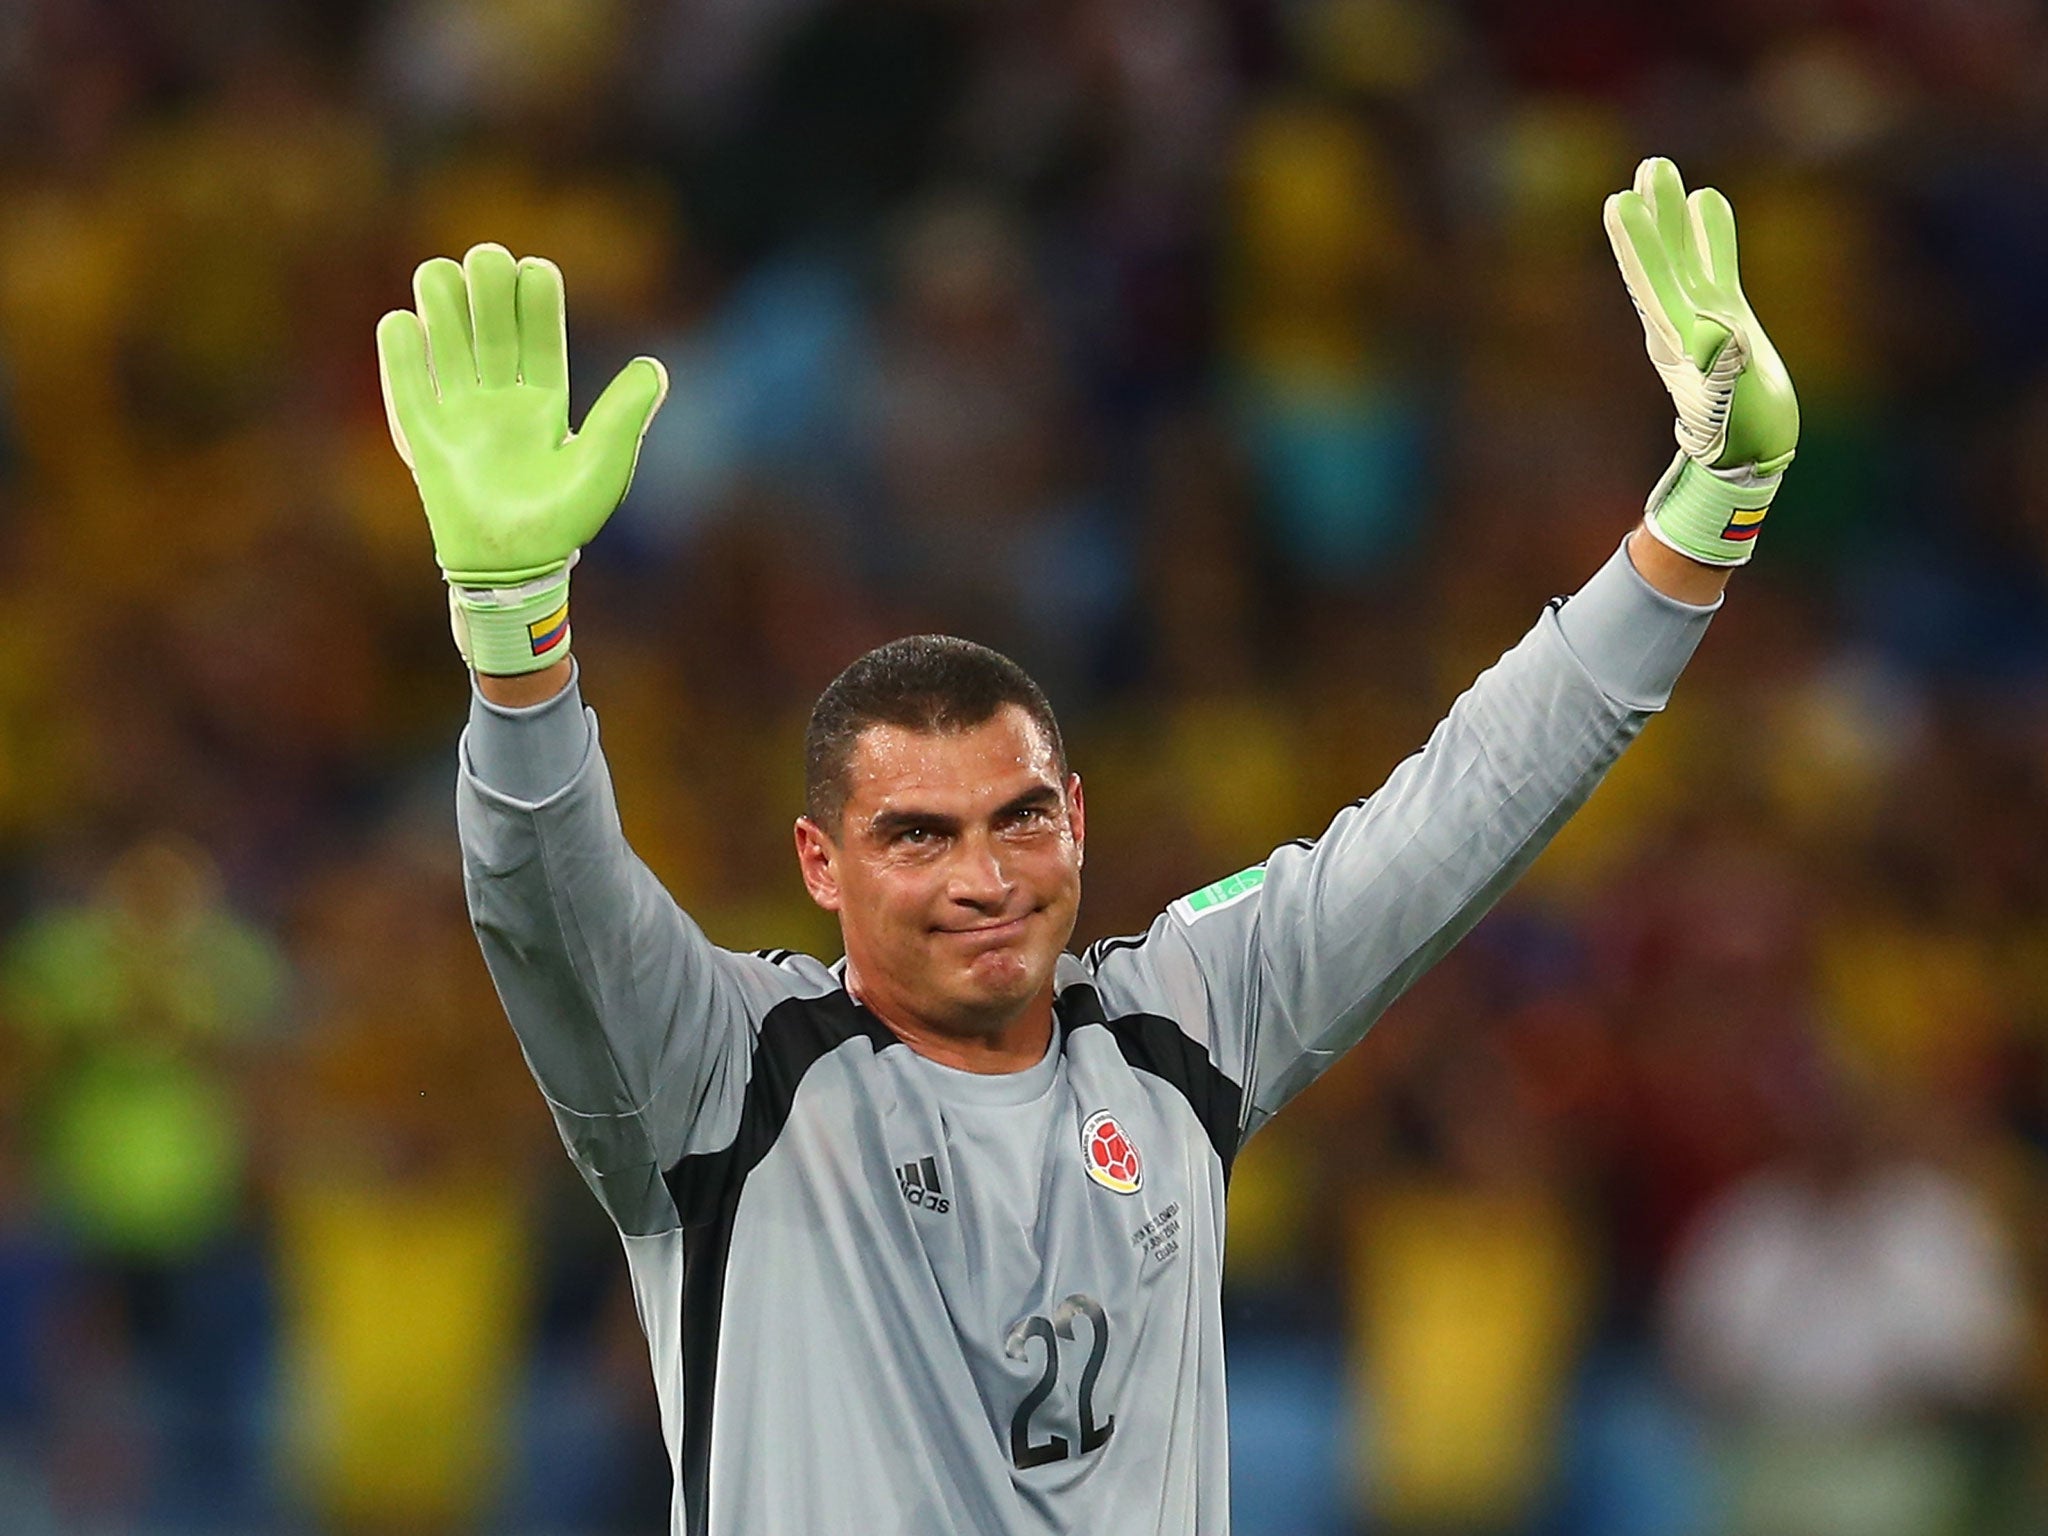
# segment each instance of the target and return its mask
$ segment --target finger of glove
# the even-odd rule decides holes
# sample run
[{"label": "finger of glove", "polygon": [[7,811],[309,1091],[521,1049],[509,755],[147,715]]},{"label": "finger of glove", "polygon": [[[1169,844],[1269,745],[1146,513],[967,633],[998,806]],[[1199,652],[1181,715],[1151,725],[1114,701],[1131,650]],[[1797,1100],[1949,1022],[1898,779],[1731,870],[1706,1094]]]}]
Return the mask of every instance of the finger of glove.
[{"label": "finger of glove", "polygon": [[389,430],[401,458],[410,469],[415,463],[412,443],[438,402],[430,369],[426,335],[416,315],[406,310],[394,310],[381,317],[376,329],[380,382]]},{"label": "finger of glove", "polygon": [[614,378],[589,411],[581,437],[636,448],[666,395],[669,381],[664,366],[653,357],[635,357]]},{"label": "finger of glove", "polygon": [[1644,198],[1635,191],[1611,194],[1603,208],[1603,220],[1616,260],[1647,326],[1653,326],[1670,343],[1673,351],[1683,350],[1691,332],[1692,309],[1678,281]]},{"label": "finger of glove", "polygon": [[638,357],[627,364],[594,403],[577,438],[578,475],[593,492],[600,486],[617,485],[611,503],[602,507],[597,526],[629,487],[643,437],[667,393],[668,378],[663,364],[651,357]]},{"label": "finger of glove", "polygon": [[516,305],[517,265],[507,248],[494,242],[472,246],[463,263],[478,380],[486,388],[510,387],[517,382],[519,365],[519,334]]},{"label": "finger of glove", "polygon": [[1740,294],[1740,286],[1734,216],[1729,200],[1715,188],[1702,188],[1693,192],[1687,202],[1688,219],[1696,243],[1703,252],[1707,269],[1714,283],[1732,294]]},{"label": "finger of glove", "polygon": [[1675,163],[1664,157],[1652,157],[1640,162],[1633,187],[1649,207],[1661,242],[1674,263],[1681,263],[1692,245],[1683,182]]},{"label": "finger of glove", "polygon": [[417,315],[424,327],[434,380],[441,399],[475,388],[477,380],[471,338],[467,288],[462,267],[448,258],[436,257],[417,267],[413,284]]},{"label": "finger of glove", "polygon": [[560,271],[551,260],[528,257],[519,261],[516,297],[518,329],[519,373],[522,382],[531,387],[567,391],[568,381],[564,284]]},{"label": "finger of glove", "polygon": [[1703,246],[1695,231],[1685,187],[1675,163],[1662,157],[1651,157],[1638,168],[1638,185],[1650,207],[1659,237],[1692,309],[1696,312],[1713,307],[1716,297]]}]

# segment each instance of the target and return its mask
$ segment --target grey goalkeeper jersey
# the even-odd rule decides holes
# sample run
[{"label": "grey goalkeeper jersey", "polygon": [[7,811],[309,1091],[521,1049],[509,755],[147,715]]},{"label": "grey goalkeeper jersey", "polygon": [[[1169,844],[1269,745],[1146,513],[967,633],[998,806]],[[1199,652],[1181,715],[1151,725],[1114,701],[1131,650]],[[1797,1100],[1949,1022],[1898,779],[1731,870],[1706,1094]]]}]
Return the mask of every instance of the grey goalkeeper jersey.
[{"label": "grey goalkeeper jersey", "polygon": [[677,1482],[672,1529],[695,1536],[1219,1536],[1228,1530],[1228,1457],[1220,1300],[1226,1179],[1242,1141],[1346,1050],[1413,978],[1454,943],[1539,851],[1665,697],[1710,614],[1658,596],[1619,553],[1569,604],[1553,604],[1377,793],[1342,811],[1320,838],[1276,849],[1264,864],[1172,904],[1142,936],[1107,941],[1058,963],[1055,1033],[1041,1062],[1012,1076],[969,1075],[918,1056],[845,991],[839,968],[790,952],[734,953],[713,946],[627,847],[594,726],[573,690],[530,711],[473,705],[457,793],[469,905],[500,995],[574,1162],[622,1233]]}]

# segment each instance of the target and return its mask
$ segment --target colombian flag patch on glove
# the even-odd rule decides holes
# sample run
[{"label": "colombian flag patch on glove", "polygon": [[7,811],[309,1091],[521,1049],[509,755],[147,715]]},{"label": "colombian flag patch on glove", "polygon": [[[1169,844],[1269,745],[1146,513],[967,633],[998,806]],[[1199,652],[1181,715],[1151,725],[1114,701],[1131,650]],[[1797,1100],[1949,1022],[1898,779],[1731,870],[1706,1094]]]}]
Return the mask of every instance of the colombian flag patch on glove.
[{"label": "colombian flag patch on glove", "polygon": [[566,601],[552,613],[528,625],[528,633],[533,655],[539,657],[562,642],[568,634],[568,606]]}]

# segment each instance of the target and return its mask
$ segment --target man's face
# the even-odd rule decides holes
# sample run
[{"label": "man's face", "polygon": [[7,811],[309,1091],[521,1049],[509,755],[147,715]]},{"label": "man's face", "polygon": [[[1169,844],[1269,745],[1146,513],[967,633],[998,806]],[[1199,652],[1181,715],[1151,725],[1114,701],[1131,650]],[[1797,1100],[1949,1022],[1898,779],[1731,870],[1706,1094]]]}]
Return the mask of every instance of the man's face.
[{"label": "man's face", "polygon": [[934,734],[879,724],[862,731],[850,759],[847,800],[836,836],[804,817],[795,829],[799,859],[812,898],[840,918],[849,964],[863,1001],[884,1017],[948,1034],[985,1038],[999,1033],[1049,988],[1053,968],[1076,923],[1085,818],[1078,776],[1062,777],[1049,741],[1023,709],[1006,705],[985,723],[969,730]]}]

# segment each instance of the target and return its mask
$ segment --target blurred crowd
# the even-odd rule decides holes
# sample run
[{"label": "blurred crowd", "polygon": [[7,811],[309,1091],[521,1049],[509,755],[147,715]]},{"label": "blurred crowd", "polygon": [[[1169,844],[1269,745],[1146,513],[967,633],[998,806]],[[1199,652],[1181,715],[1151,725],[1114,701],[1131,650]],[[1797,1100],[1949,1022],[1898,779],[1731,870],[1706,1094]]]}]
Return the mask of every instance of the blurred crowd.
[{"label": "blurred crowd", "polygon": [[1670,454],[1669,410],[1600,233],[1599,202],[1653,152],[1733,198],[1748,290],[1800,387],[1802,448],[1768,528],[1676,698],[1524,884],[1238,1164],[1228,1290],[1238,1528],[1246,1536],[1995,1536],[2048,1523],[2041,1333],[2048,1273],[2048,18],[2031,0],[1542,0],[28,0],[0,6],[0,588],[18,646],[0,670],[0,1528],[8,1532],[657,1532],[668,1478],[617,1242],[561,1158],[465,927],[449,793],[466,692],[414,491],[388,440],[370,335],[421,259],[491,238],[564,267],[579,407],[634,353],[663,357],[674,381],[627,502],[578,570],[576,644],[636,845],[720,943],[838,951],[788,855],[809,702],[852,655],[895,633],[944,628],[1005,648],[1047,684],[1089,788],[1094,838],[1080,940],[1141,928],[1167,899],[1256,860],[1379,783],[1477,672],[1613,551]]}]

